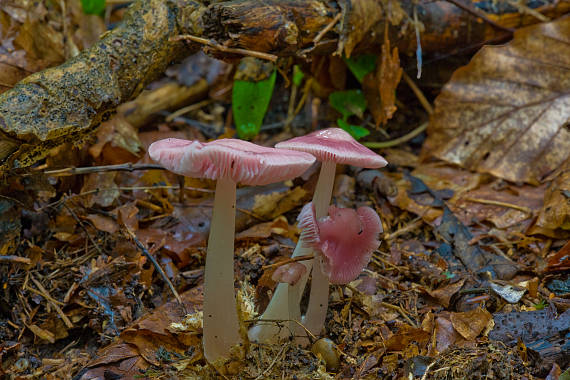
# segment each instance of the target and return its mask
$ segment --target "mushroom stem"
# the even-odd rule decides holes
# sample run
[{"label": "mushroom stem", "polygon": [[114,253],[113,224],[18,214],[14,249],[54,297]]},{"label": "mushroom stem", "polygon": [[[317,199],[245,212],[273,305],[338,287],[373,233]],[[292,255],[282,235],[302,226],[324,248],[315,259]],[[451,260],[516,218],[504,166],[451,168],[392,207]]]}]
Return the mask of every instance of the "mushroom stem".
[{"label": "mushroom stem", "polygon": [[236,184],[232,179],[220,177],[217,181],[211,225],[206,257],[204,286],[203,325],[203,341],[205,358],[211,363],[221,358],[228,358],[230,354],[230,349],[241,342],[236,300],[234,288],[234,243],[236,199]]},{"label": "mushroom stem", "polygon": [[[259,320],[286,320],[301,321],[300,303],[313,263],[314,259],[300,262],[306,267],[306,272],[294,286],[283,283],[279,283],[269,304]],[[326,160],[322,165],[313,198],[317,215],[326,216],[331,199],[336,169],[336,163]],[[276,342],[279,337],[287,338],[291,335],[302,336],[307,334],[296,322],[290,322],[288,330],[273,323],[259,322],[249,330],[248,335],[251,341],[262,343]],[[300,238],[291,257],[296,257],[311,254],[313,249],[306,246]],[[327,303],[328,306],[328,279],[325,283]],[[326,317],[326,304],[324,311]],[[311,288],[311,299],[313,293]]]},{"label": "mushroom stem", "polygon": [[[312,265],[312,276],[310,296],[307,312],[303,319],[303,323],[308,330],[314,335],[318,335],[323,328],[328,307],[329,281],[327,276],[322,271],[323,267],[320,262],[322,259],[320,254],[316,253]],[[323,161],[319,177],[313,198],[313,202],[315,209],[315,213],[317,220],[324,217],[328,214],[328,209],[331,201],[336,169],[336,163],[332,161]],[[299,283],[303,280],[302,278]]]}]

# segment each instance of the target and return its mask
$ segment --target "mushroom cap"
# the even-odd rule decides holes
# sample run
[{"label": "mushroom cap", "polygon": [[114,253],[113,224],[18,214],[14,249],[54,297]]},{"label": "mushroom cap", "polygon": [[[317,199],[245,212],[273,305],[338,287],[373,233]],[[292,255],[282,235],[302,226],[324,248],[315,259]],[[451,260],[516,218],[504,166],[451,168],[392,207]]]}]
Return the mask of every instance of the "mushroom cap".
[{"label": "mushroom cap", "polygon": [[190,177],[214,179],[225,177],[247,185],[263,185],[278,182],[297,177],[310,167],[316,159],[308,153],[278,149],[260,146],[246,141],[234,139],[221,139],[206,143],[194,140],[186,140],[170,138],[153,142],[147,151],[152,159],[174,173]]},{"label": "mushroom cap", "polygon": [[275,147],[281,149],[287,149],[306,152],[313,155],[320,161],[333,161],[338,164],[346,164],[366,168],[379,168],[387,165],[387,161],[381,156],[372,151],[356,141],[350,134],[339,128],[327,128],[329,129],[318,130],[307,135],[294,138],[276,144]]},{"label": "mushroom cap", "polygon": [[324,271],[332,284],[345,284],[356,279],[358,275],[369,262],[373,252],[379,245],[378,235],[382,232],[382,225],[379,217],[375,211],[369,207],[361,207],[356,210],[348,208],[338,208],[332,204],[329,208],[329,215],[320,219],[314,224],[314,209],[310,203],[310,207],[305,206],[300,215],[299,225],[304,227],[303,232],[307,231],[305,236],[308,241],[308,245],[320,251],[324,260]]}]

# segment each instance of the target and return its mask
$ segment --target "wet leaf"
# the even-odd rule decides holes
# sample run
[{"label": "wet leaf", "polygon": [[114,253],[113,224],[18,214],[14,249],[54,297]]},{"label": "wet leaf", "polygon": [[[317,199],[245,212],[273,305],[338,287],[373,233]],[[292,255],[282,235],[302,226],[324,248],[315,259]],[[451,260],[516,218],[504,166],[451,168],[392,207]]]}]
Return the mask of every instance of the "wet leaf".
[{"label": "wet leaf", "polygon": [[444,307],[448,308],[451,297],[459,291],[463,285],[466,279],[462,279],[456,282],[430,291],[428,289],[428,294],[433,297],[437,299]]},{"label": "wet leaf", "polygon": [[495,283],[490,283],[490,287],[492,288],[494,292],[501,296],[504,300],[512,304],[519,302],[522,297],[527,290],[523,288],[516,288],[510,284],[502,285]]},{"label": "wet leaf", "polygon": [[357,79],[361,84],[366,74],[373,72],[376,67],[376,62],[377,56],[369,54],[365,54],[354,57],[347,58],[343,57],[344,60],[350,70]]},{"label": "wet leaf", "polygon": [[554,22],[541,24],[517,30],[513,41],[503,46],[486,46],[477,53],[469,64],[456,71],[435,102],[435,110],[428,128],[428,138],[424,146],[424,154],[429,154],[472,170],[486,172],[511,181],[537,183],[564,162],[570,154],[570,130],[565,126],[570,116],[570,18],[562,18]]},{"label": "wet leaf", "polygon": [[97,15],[102,13],[105,10],[106,2],[105,0],[81,0],[81,4],[84,12],[87,14],[93,14]]},{"label": "wet leaf", "polygon": [[400,81],[403,71],[400,64],[397,46],[391,52],[390,47],[390,43],[386,33],[386,37],[382,46],[382,53],[379,58],[379,62],[374,73],[371,73],[364,77],[363,84],[363,88],[370,110],[374,117],[377,126],[384,124],[392,117],[397,108],[395,107],[396,95],[396,89]]},{"label": "wet leaf", "polygon": [[[256,136],[261,126],[272,96],[276,78],[276,70],[273,70],[269,77],[260,79],[248,77],[247,80],[241,79],[240,72],[236,72],[236,79],[234,82],[232,96],[232,109],[238,136],[243,139],[250,139]],[[243,66],[240,64],[239,70]]]},{"label": "wet leaf", "polygon": [[348,22],[345,31],[346,34],[343,39],[344,45],[344,52],[346,57],[350,58],[352,52],[357,45],[362,41],[369,29],[384,17],[381,3],[375,0],[351,0],[349,6]]},{"label": "wet leaf", "polygon": [[333,108],[342,114],[344,120],[353,115],[357,115],[361,119],[367,106],[366,99],[361,90],[348,90],[346,91],[339,91],[331,93],[329,97],[329,102]]},{"label": "wet leaf", "polygon": [[363,127],[356,125],[349,124],[345,121],[342,119],[337,119],[337,125],[350,134],[354,139],[358,140],[370,134],[369,130]]},{"label": "wet leaf", "polygon": [[570,240],[557,252],[553,254],[548,256],[548,260],[547,271],[570,270]]},{"label": "wet leaf", "polygon": [[458,313],[451,313],[451,317],[450,319],[456,331],[464,338],[469,341],[473,340],[486,328],[488,324],[493,318],[489,312],[481,308],[477,308],[470,311]]}]

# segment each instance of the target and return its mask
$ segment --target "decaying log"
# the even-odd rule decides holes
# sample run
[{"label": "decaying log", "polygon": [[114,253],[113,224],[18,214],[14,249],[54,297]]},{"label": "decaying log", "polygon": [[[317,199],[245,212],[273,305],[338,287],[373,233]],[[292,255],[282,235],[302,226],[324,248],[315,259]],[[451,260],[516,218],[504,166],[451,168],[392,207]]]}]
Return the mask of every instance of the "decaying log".
[{"label": "decaying log", "polygon": [[[205,5],[201,2],[189,0],[138,0],[133,3],[118,28],[104,34],[98,43],[62,65],[33,74],[21,81],[12,89],[0,95],[0,173],[29,166],[46,155],[49,149],[66,142],[79,143],[112,114],[118,105],[136,96],[173,61],[188,55],[202,47],[194,42],[182,42],[173,38],[180,35],[189,35],[215,40],[217,45],[273,54],[280,57],[296,56],[306,58],[314,54],[355,53],[369,49],[376,52],[383,40],[384,24],[389,21],[391,38],[401,51],[408,53],[416,51],[416,24],[411,22],[415,15],[425,28],[421,33],[423,51],[439,51],[481,43],[494,35],[495,29],[457,6],[442,0],[415,5],[413,1],[383,0],[334,1],[320,0],[242,0]],[[553,0],[544,0],[550,15],[566,13],[570,7],[570,3],[564,2],[546,3]],[[515,25],[510,21],[509,27],[527,24],[532,16],[518,17],[519,24]],[[505,18],[499,14],[493,20],[500,24]],[[322,30],[328,30],[316,42],[316,37]]]}]

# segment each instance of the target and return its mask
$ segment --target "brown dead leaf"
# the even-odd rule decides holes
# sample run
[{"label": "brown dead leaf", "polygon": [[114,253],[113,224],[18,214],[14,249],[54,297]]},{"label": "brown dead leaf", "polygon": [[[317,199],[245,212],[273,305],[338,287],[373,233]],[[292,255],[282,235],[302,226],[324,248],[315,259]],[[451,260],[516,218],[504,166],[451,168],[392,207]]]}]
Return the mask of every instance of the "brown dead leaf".
[{"label": "brown dead leaf", "polygon": [[544,270],[548,272],[567,270],[570,270],[570,240],[557,252],[552,254],[547,257],[548,263],[547,268]]},{"label": "brown dead leaf", "polygon": [[413,327],[404,323],[398,323],[399,331],[389,338],[388,338],[386,342],[386,346],[387,350],[392,351],[398,351],[402,350],[407,347],[410,343],[415,342],[420,345],[426,344],[429,339],[430,334],[422,329]]},{"label": "brown dead leaf", "polygon": [[104,162],[110,164],[117,164],[135,160],[139,155],[142,145],[137,132],[133,126],[121,115],[119,114],[108,121],[101,124],[97,131],[97,142],[89,148],[89,153],[95,158],[99,158],[100,154],[104,156]]},{"label": "brown dead leaf", "polygon": [[462,279],[458,281],[430,291],[430,290],[427,291],[429,295],[437,299],[439,303],[445,307],[445,308],[449,307],[449,303],[452,296],[460,290],[464,283],[466,279]]},{"label": "brown dead leaf", "polygon": [[384,17],[381,4],[376,0],[354,0],[350,1],[348,19],[346,30],[348,34],[344,43],[344,50],[346,57],[350,57],[352,52],[358,43],[362,41],[369,29]]},{"label": "brown dead leaf", "polygon": [[[545,194],[543,207],[539,214],[535,227],[531,233],[541,233],[553,237],[560,237],[562,238],[570,236],[570,159],[562,172],[548,187]],[[565,230],[564,234],[559,230]]]},{"label": "brown dead leaf", "polygon": [[469,341],[474,340],[487,326],[493,317],[488,311],[480,308],[477,308],[466,312],[452,313],[450,319],[456,331],[464,338]]},{"label": "brown dead leaf", "polygon": [[565,126],[570,116],[570,18],[566,17],[556,21],[516,30],[514,40],[503,46],[486,46],[477,53],[468,65],[456,71],[435,102],[435,110],[428,128],[428,138],[424,146],[424,155],[431,155],[473,170],[490,173],[498,177],[517,182],[524,181],[535,184],[562,164],[570,156],[570,131]]},{"label": "brown dead leaf", "polygon": [[457,344],[457,342],[464,341],[460,334],[454,329],[452,324],[450,320],[444,317],[437,317],[435,320],[435,330],[436,348],[437,352],[442,352],[452,345]]},{"label": "brown dead leaf", "polygon": [[236,237],[237,240],[246,239],[250,238],[251,239],[267,238],[274,234],[280,235],[288,237],[294,237],[296,229],[288,225],[287,219],[283,216],[281,216],[270,222],[260,223],[248,229],[237,234]]},{"label": "brown dead leaf", "polygon": [[83,203],[85,207],[92,207],[95,203],[102,207],[108,207],[112,205],[115,200],[119,197],[120,192],[116,183],[115,182],[116,172],[102,172],[100,173],[93,173],[88,175],[84,184],[81,190],[82,193],[89,192],[93,192],[83,198]]},{"label": "brown dead leaf", "polygon": [[377,126],[384,124],[392,117],[397,108],[395,105],[396,95],[395,91],[400,81],[403,71],[400,64],[397,46],[390,52],[390,42],[388,38],[388,33],[385,33],[385,39],[382,48],[382,53],[379,58],[376,71],[365,76],[363,83],[363,89],[371,112],[375,120]]},{"label": "brown dead leaf", "polygon": [[97,214],[91,214],[86,217],[93,225],[96,229],[112,234],[118,231],[119,226],[112,218]]}]

